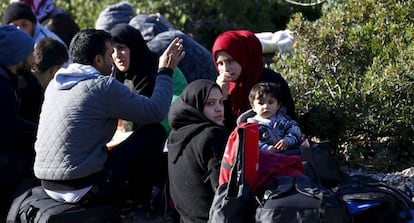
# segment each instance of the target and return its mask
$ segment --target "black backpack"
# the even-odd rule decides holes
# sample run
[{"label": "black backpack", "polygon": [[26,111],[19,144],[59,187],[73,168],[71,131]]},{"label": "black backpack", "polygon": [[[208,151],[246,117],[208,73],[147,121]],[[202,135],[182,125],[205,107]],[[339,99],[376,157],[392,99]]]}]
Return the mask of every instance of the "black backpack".
[{"label": "black backpack", "polygon": [[412,210],[414,210],[414,205],[410,198],[400,190],[387,185],[386,184],[371,177],[362,175],[354,175],[348,177],[339,185],[336,193],[338,197],[344,201],[347,207],[347,210],[352,219],[352,223],[360,223],[364,222],[375,223],[410,223],[414,222],[414,219],[412,215]]},{"label": "black backpack", "polygon": [[308,176],[298,175],[294,178],[290,177],[278,177],[275,181],[274,187],[270,188],[266,191],[261,199],[257,199],[260,205],[256,210],[255,220],[259,223],[319,223],[323,222],[328,223],[344,223],[349,222],[345,206],[335,195],[332,191],[313,181]]},{"label": "black backpack", "polygon": [[8,223],[20,222],[29,223],[62,223],[77,222],[75,223],[86,222],[90,223],[94,222],[98,223],[105,222],[114,222],[118,217],[122,207],[118,204],[107,204],[95,207],[84,207],[74,204],[61,203],[54,200],[47,195],[41,186],[37,186],[26,191],[14,200],[8,214],[7,219]]}]

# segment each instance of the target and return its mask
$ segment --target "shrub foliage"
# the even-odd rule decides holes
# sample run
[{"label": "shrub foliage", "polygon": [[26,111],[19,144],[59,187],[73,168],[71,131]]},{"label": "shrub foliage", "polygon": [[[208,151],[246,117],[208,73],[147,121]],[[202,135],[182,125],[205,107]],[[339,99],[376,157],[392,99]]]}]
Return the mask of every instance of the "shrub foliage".
[{"label": "shrub foliage", "polygon": [[[350,162],[372,167],[376,169],[385,170],[411,165],[414,157],[413,149],[414,137],[414,73],[414,19],[413,14],[414,0],[373,0],[357,1],[349,0],[341,3],[330,3],[326,6],[323,17],[314,22],[306,21],[301,14],[295,14],[287,27],[295,33],[297,40],[294,53],[290,55],[275,55],[275,69],[284,74],[288,80],[296,97],[297,106],[303,114],[312,106],[324,107],[334,112],[342,123],[335,131],[341,150]],[[322,118],[317,122],[321,125],[330,125]]]}]

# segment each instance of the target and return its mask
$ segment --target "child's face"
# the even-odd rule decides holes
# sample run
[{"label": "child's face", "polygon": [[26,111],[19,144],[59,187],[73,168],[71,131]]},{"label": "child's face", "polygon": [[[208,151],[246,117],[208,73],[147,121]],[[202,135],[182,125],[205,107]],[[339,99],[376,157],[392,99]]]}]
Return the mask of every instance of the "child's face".
[{"label": "child's face", "polygon": [[266,94],[265,97],[259,98],[258,99],[257,95],[253,101],[252,109],[256,112],[259,117],[267,119],[276,114],[279,109],[281,105],[277,99],[269,94]]}]

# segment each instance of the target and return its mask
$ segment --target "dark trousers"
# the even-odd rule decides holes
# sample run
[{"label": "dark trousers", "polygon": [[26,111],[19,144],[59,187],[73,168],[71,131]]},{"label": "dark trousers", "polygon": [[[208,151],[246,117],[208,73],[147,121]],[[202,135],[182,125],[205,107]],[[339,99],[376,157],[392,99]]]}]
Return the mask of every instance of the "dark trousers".
[{"label": "dark trousers", "polygon": [[83,203],[90,204],[100,203],[126,197],[136,202],[144,205],[148,205],[151,195],[152,187],[161,181],[166,174],[163,162],[165,162],[162,153],[163,146],[167,136],[163,127],[159,124],[139,126],[127,139],[109,151],[107,161],[98,182],[86,196],[82,200]]}]

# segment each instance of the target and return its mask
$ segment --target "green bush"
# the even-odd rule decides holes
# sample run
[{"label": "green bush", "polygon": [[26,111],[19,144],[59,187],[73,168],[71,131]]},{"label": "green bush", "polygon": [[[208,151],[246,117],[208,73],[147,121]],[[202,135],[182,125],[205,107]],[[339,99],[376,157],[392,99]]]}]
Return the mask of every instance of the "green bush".
[{"label": "green bush", "polygon": [[[414,19],[411,12],[414,7],[414,0],[373,0],[357,1],[349,0],[341,3],[331,3],[325,6],[324,16],[314,22],[306,21],[301,14],[295,14],[287,27],[294,32],[297,39],[294,53],[290,55],[275,55],[275,68],[287,78],[294,93],[299,112],[303,114],[313,105],[322,106],[335,113],[340,119],[342,128],[336,130],[340,151],[344,153],[349,162],[382,170],[387,170],[411,165],[414,158],[413,148],[414,138],[414,84],[414,41]],[[323,117],[319,125],[325,125]]]}]

